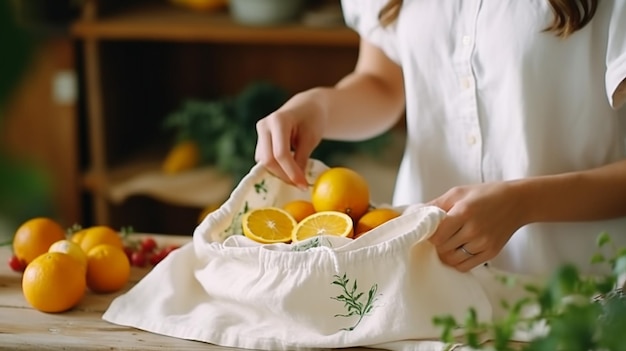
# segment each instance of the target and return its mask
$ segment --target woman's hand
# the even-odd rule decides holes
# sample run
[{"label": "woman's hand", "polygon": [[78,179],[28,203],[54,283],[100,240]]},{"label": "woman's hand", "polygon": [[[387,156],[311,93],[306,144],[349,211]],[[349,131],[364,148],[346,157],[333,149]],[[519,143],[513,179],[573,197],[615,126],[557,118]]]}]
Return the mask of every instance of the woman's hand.
[{"label": "woman's hand", "polygon": [[323,105],[323,89],[314,89],[296,95],[278,110],[257,122],[256,128],[258,137],[255,155],[255,160],[263,165],[272,173],[286,182],[305,189],[308,187],[304,171],[308,160],[313,150],[321,142],[326,122],[325,111]]},{"label": "woman's hand", "polygon": [[447,216],[443,219],[435,232],[429,240],[434,244],[442,262],[459,270],[465,272],[495,257],[509,240],[515,231],[523,225],[521,205],[518,189],[512,183],[502,182],[475,185],[461,186],[453,188],[441,196],[428,203],[447,211]]},{"label": "woman's hand", "polygon": [[304,188],[308,187],[304,172],[306,164],[314,148],[321,142],[322,138],[351,141],[364,140],[375,136],[394,126],[402,115],[405,102],[402,70],[400,66],[388,58],[382,50],[361,39],[358,60],[354,71],[343,78],[333,87],[315,88],[296,95],[275,112],[260,120],[257,124],[258,138],[255,155],[255,160],[263,165],[271,172],[288,183]]}]

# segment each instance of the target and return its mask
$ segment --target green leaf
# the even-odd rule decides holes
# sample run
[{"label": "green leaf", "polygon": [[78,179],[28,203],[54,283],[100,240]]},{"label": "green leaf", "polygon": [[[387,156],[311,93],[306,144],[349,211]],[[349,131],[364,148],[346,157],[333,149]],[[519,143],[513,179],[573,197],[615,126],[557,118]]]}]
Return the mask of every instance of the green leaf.
[{"label": "green leaf", "polygon": [[610,235],[606,232],[602,232],[597,238],[596,243],[597,247],[600,248],[612,242],[612,239]]},{"label": "green leaf", "polygon": [[440,337],[441,340],[447,343],[453,342],[453,330],[457,328],[458,324],[452,315],[442,315],[433,317],[433,323],[434,325],[442,327],[442,331]]},{"label": "green leaf", "polygon": [[616,277],[610,276],[611,275],[607,276],[604,276],[598,277],[595,283],[595,288],[596,292],[601,294],[605,294],[613,290],[614,287],[616,282]]},{"label": "green leaf", "polygon": [[597,252],[599,253],[596,253],[591,257],[590,262],[592,264],[597,264],[605,262],[606,260],[605,256],[601,253]]},{"label": "green leaf", "polygon": [[525,285],[524,288],[524,290],[528,292],[533,294],[538,295],[542,292],[540,288],[534,285]]}]

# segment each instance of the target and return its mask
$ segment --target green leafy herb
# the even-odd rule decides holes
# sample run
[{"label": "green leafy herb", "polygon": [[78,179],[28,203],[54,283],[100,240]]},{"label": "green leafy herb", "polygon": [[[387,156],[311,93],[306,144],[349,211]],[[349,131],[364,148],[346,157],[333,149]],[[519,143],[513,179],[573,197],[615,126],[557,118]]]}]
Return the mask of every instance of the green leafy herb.
[{"label": "green leafy herb", "polygon": [[[526,286],[529,296],[511,305],[503,302],[503,306],[508,312],[505,317],[490,324],[478,322],[475,311],[470,310],[462,326],[452,316],[446,315],[438,316],[432,320],[434,324],[442,327],[441,339],[451,344],[457,341],[453,339],[453,331],[457,329],[465,329],[464,343],[477,350],[514,351],[626,351],[626,298],[622,287],[617,286],[618,278],[626,273],[626,250],[618,248],[607,233],[602,233],[597,240],[598,250],[610,248],[613,254],[608,258],[600,251],[591,257],[592,264],[609,264],[610,273],[598,276],[583,276],[574,265],[564,265],[555,271],[545,286]],[[523,345],[512,345],[511,340],[517,328],[531,328],[543,323],[548,326],[546,333]],[[538,307],[539,311],[536,315],[529,317],[522,314],[522,309],[530,305]],[[478,335],[490,334],[492,341],[489,346],[480,344]]]}]

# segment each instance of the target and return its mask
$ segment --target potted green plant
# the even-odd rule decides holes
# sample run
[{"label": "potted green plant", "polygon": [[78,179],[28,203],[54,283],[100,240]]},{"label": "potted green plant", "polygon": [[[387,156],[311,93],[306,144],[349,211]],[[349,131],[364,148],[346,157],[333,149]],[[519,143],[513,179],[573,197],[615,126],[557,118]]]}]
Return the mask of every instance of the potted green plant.
[{"label": "potted green plant", "polygon": [[[199,148],[199,164],[212,165],[234,178],[236,184],[255,165],[254,155],[257,137],[256,132],[256,122],[281,106],[290,96],[285,89],[266,81],[257,81],[251,83],[240,93],[233,97],[228,96],[208,101],[190,99],[184,102],[180,108],[166,116],[163,123],[165,130],[174,131],[174,145],[187,141],[193,141]],[[343,156],[358,152],[366,153],[376,156],[391,140],[389,132],[372,139],[356,142],[322,141],[311,156],[329,165],[337,164]]]}]

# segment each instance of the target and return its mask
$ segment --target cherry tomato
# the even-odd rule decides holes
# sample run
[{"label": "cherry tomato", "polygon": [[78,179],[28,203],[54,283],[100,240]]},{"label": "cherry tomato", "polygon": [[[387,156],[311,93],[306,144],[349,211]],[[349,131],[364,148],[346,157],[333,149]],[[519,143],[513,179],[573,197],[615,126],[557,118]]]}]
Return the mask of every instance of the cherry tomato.
[{"label": "cherry tomato", "polygon": [[134,248],[133,248],[129,246],[125,246],[124,248],[124,252],[125,252],[130,262],[131,261],[132,263],[132,255],[135,251]]},{"label": "cherry tomato", "polygon": [[22,260],[19,259],[16,255],[12,255],[9,260],[8,263],[10,267],[13,271],[19,272],[23,272],[24,271],[26,267],[26,263]]},{"label": "cherry tomato", "polygon": [[146,237],[141,240],[140,245],[140,250],[143,252],[152,252],[157,248],[157,244],[154,238],[150,237]]},{"label": "cherry tomato", "polygon": [[141,251],[136,251],[131,254],[131,258],[130,259],[131,265],[138,267],[145,267],[147,261],[145,253]]}]

